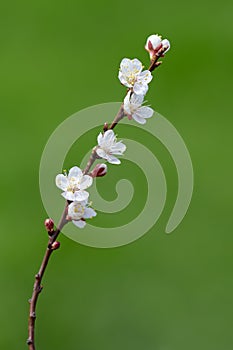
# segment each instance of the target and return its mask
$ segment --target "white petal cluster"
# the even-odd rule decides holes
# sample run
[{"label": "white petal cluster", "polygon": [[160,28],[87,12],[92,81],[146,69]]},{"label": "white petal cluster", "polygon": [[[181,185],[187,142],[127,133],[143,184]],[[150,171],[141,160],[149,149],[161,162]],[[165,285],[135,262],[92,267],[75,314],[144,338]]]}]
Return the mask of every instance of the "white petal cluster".
[{"label": "white petal cluster", "polygon": [[150,58],[153,58],[157,53],[160,49],[163,49],[163,54],[165,54],[170,48],[170,43],[167,39],[163,39],[162,41],[162,37],[157,34],[153,34],[148,37],[146,42],[145,49],[149,52],[150,56]]},{"label": "white petal cluster", "polygon": [[115,155],[123,155],[124,151],[126,150],[126,146],[120,141],[118,143],[114,133],[113,130],[107,130],[104,134],[100,133],[97,138],[98,144],[96,151],[97,155],[101,158],[106,159],[109,163],[114,164],[119,164],[122,162],[117,158],[113,156]]},{"label": "white petal cluster", "polygon": [[72,221],[77,227],[82,228],[86,225],[85,219],[93,217],[97,215],[93,209],[88,206],[88,201],[89,193],[84,190],[88,188],[92,185],[93,179],[90,175],[83,175],[82,171],[79,167],[75,166],[70,169],[69,174],[58,174],[55,180],[57,187],[63,190],[62,196],[67,200],[71,202],[68,207],[68,212],[67,219]]},{"label": "white petal cluster", "polygon": [[144,96],[142,95],[138,95],[129,91],[126,96],[124,100],[124,110],[127,115],[129,119],[133,119],[140,124],[144,124],[146,123],[146,119],[152,117],[153,113],[154,113],[153,109],[147,106],[142,106],[144,98]]},{"label": "white petal cluster", "polygon": [[152,79],[153,78],[150,71],[146,70],[142,71],[143,69],[142,63],[137,59],[136,58],[132,60],[128,59],[129,58],[125,58],[121,61],[120,68],[118,78],[122,84],[129,88],[132,88],[135,93],[144,95],[147,93],[148,89],[148,85]]},{"label": "white petal cluster", "polygon": [[89,197],[89,193],[84,189],[86,189],[92,185],[93,179],[91,176],[87,175],[83,175],[82,171],[79,167],[75,166],[70,169],[70,170],[68,175],[60,174],[59,173],[56,177],[56,183],[57,187],[63,190],[62,196],[66,199],[70,201],[81,201],[85,200]]},{"label": "white petal cluster", "polygon": [[87,200],[85,201],[79,202],[75,202],[77,201],[71,203],[68,208],[68,219],[71,220],[72,220],[73,224],[78,227],[81,228],[85,227],[86,224],[85,219],[89,219],[96,216],[97,214],[93,209],[88,206],[88,204]]}]

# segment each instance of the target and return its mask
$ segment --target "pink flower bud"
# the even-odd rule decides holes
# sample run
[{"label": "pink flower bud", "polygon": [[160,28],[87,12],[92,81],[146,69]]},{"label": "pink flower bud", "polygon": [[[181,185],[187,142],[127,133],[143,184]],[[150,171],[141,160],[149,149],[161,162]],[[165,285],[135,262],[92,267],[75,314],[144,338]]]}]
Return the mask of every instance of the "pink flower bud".
[{"label": "pink flower bud", "polygon": [[52,244],[51,248],[54,250],[58,249],[60,246],[60,242],[56,241]]},{"label": "pink flower bud", "polygon": [[106,175],[107,171],[107,165],[105,164],[97,164],[93,170],[90,175],[94,178],[95,177],[101,177],[105,175]]},{"label": "pink flower bud", "polygon": [[108,123],[105,122],[104,125],[103,130],[105,133],[108,129]]},{"label": "pink flower bud", "polygon": [[170,49],[170,44],[169,40],[165,39],[163,40],[162,41],[162,46],[164,50],[164,54],[165,53]]},{"label": "pink flower bud", "polygon": [[162,45],[162,41],[160,36],[156,34],[157,35],[151,35],[147,38],[147,42],[146,43],[145,48],[149,53],[151,59],[154,55],[155,57],[156,52],[157,52],[161,49]]},{"label": "pink flower bud", "polygon": [[45,227],[47,231],[48,232],[52,232],[54,228],[54,222],[51,218],[47,218],[44,223]]},{"label": "pink flower bud", "polygon": [[170,44],[168,40],[166,39],[162,40],[161,36],[157,35],[150,35],[147,39],[146,46],[145,44],[145,49],[149,52],[151,60],[153,58],[154,58],[161,49],[164,49],[162,54],[166,53],[169,49],[170,48]]}]

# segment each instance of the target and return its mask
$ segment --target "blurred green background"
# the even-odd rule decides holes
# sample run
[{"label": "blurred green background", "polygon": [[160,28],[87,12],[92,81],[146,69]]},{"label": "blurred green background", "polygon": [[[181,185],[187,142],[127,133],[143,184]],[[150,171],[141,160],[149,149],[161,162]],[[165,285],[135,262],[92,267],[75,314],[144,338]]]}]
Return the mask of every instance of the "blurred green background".
[{"label": "blurred green background", "polygon": [[[37,349],[103,350],[107,349],[162,350],[231,350],[233,346],[232,324],[233,320],[232,299],[233,286],[232,271],[232,167],[230,155],[232,148],[232,62],[233,58],[232,39],[232,2],[176,1],[119,2],[96,1],[81,2],[75,1],[23,1],[6,1],[1,4],[0,38],[1,42],[0,64],[1,68],[1,237],[0,251],[1,269],[0,349],[26,349],[28,306],[27,301],[31,294],[33,279],[42,257],[47,240],[43,225],[46,214],[41,203],[38,182],[38,169],[41,155],[46,142],[52,132],[65,118],[81,109],[95,104],[122,100],[125,91],[117,79],[118,64],[123,57],[137,57],[147,64],[148,60],[144,45],[147,35],[158,32],[170,39],[172,46],[150,87],[147,99],[154,108],[172,122],[184,139],[192,157],[195,177],[195,189],[190,209],[180,226],[169,236],[163,232],[176,196],[177,180],[174,166],[164,147],[157,142],[154,151],[163,166],[168,182],[168,197],[166,207],[158,223],[147,235],[130,245],[114,249],[95,249],[79,245],[61,235],[61,249],[53,255],[44,280],[44,290],[39,300],[36,327]],[[129,178],[133,175],[127,167]],[[135,203],[136,210],[141,203]]]}]

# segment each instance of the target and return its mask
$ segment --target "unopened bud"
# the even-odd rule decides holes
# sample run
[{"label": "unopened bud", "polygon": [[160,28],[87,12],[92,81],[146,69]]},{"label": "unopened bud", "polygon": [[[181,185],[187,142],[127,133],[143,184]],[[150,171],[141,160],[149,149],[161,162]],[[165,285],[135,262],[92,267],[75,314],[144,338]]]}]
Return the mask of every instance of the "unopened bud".
[{"label": "unopened bud", "polygon": [[54,251],[55,250],[59,248],[60,246],[60,242],[57,241],[53,242],[53,243],[51,247]]},{"label": "unopened bud", "polygon": [[107,165],[105,164],[97,164],[93,170],[90,174],[90,176],[94,177],[92,178],[97,177],[101,177],[105,175],[106,175],[107,171]]},{"label": "unopened bud", "polygon": [[162,41],[162,46],[164,50],[163,54],[164,53],[166,53],[170,48],[170,44],[169,40],[165,39],[163,40]]},{"label": "unopened bud", "polygon": [[150,58],[153,58],[158,51],[162,48],[162,43],[161,36],[157,35],[150,35],[147,39],[146,46],[145,44],[145,49],[149,52],[150,56]]},{"label": "unopened bud", "polygon": [[166,53],[170,48],[170,42],[166,39],[162,40],[161,36],[157,35],[150,35],[147,39],[146,46],[145,44],[145,49],[149,52],[150,56],[151,59],[155,57],[157,55],[159,55],[161,48],[162,50],[162,54]]},{"label": "unopened bud", "polygon": [[105,133],[108,129],[108,123],[105,122],[104,125],[103,130]]},{"label": "unopened bud", "polygon": [[51,218],[47,218],[44,223],[45,227],[47,231],[48,232],[52,232],[54,228],[54,222]]}]

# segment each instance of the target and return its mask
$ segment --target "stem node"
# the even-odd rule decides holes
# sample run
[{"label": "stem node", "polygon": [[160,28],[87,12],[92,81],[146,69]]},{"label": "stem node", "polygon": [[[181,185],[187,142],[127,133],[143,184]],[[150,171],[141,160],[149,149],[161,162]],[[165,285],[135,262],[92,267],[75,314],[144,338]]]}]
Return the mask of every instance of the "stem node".
[{"label": "stem node", "polygon": [[36,319],[36,313],[35,312],[31,312],[30,315],[31,318]]}]

